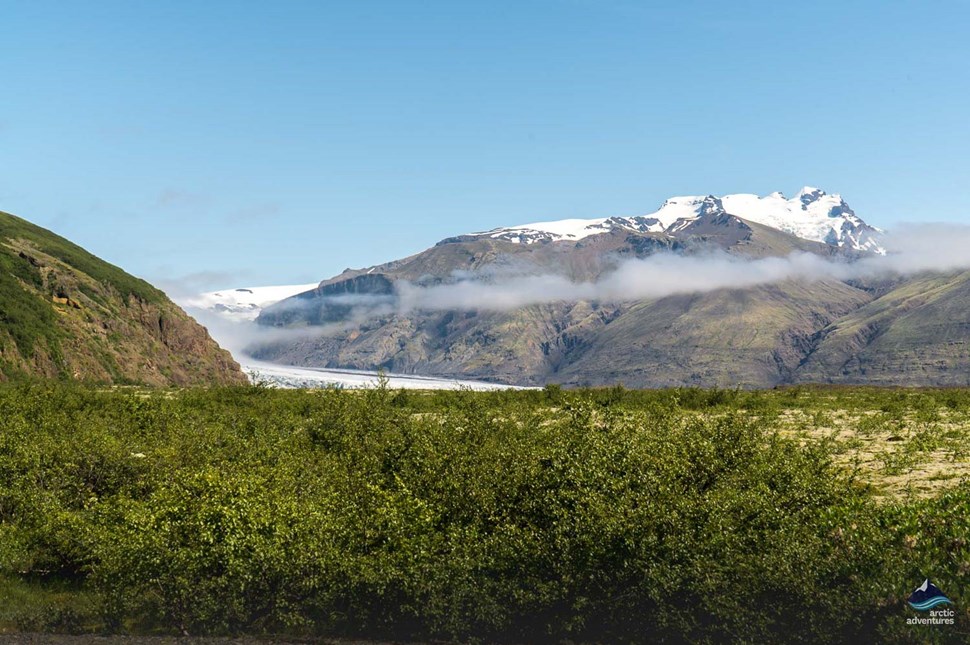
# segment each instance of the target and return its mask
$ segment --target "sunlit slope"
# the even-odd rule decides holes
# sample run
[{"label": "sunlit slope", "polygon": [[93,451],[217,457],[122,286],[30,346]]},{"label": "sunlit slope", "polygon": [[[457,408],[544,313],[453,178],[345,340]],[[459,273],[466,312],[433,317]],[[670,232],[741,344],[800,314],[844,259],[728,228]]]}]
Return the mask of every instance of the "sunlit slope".
[{"label": "sunlit slope", "polygon": [[556,380],[570,384],[603,384],[620,382],[632,386],[660,387],[686,385],[733,387],[765,387],[787,382],[811,349],[813,336],[820,327],[854,310],[869,300],[869,294],[842,283],[829,281],[812,283],[786,282],[743,290],[723,290],[707,293],[674,296],[636,305],[593,338],[587,348],[559,372]]},{"label": "sunlit slope", "polygon": [[71,378],[110,383],[140,383],[160,385],[245,382],[245,377],[229,354],[218,347],[206,331],[153,286],[100,259],[62,237],[12,215],[0,212],[0,379],[24,376]]},{"label": "sunlit slope", "polygon": [[883,296],[821,330],[817,346],[797,373],[797,381],[812,382],[928,385],[970,385],[970,271],[953,274],[918,277],[904,283]]}]

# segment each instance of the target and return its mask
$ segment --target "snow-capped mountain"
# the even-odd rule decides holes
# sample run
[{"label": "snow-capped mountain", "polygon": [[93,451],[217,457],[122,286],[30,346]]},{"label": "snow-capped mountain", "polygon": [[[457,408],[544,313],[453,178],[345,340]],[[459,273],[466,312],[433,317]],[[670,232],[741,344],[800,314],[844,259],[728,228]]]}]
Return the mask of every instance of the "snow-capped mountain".
[{"label": "snow-capped mountain", "polygon": [[188,308],[213,312],[228,320],[239,321],[252,321],[256,319],[263,308],[294,295],[316,288],[318,283],[311,284],[253,287],[229,289],[204,293],[180,300],[179,304]]},{"label": "snow-capped mountain", "polygon": [[[910,276],[870,273],[868,257],[859,280],[842,280],[824,267],[850,265],[865,252],[882,252],[881,232],[860,220],[840,197],[807,187],[790,200],[781,194],[674,197],[650,215],[533,224],[446,238],[415,254],[367,267],[349,269],[313,285],[209,293],[199,298],[196,314],[216,339],[250,366],[259,361],[286,366],[279,378],[298,385],[320,377],[287,370],[387,370],[399,374],[536,386],[548,383],[607,385],[619,382],[636,387],[699,386],[762,387],[798,383],[841,383],[966,385],[970,353],[955,351],[953,341],[970,343],[970,333],[954,337],[953,312],[968,311],[970,272]],[[239,323],[225,318],[226,312],[243,317]],[[288,292],[296,295],[265,307]]]},{"label": "snow-capped mountain", "polygon": [[805,186],[793,199],[788,199],[779,191],[763,197],[752,194],[734,194],[722,196],[680,196],[667,199],[656,212],[640,216],[558,220],[498,228],[484,232],[470,233],[470,237],[487,237],[525,244],[566,240],[578,240],[617,228],[641,232],[665,232],[673,236],[697,219],[707,216],[728,214],[783,231],[804,239],[861,251],[886,253],[880,242],[880,230],[865,223],[838,194],[831,195],[817,188]]}]

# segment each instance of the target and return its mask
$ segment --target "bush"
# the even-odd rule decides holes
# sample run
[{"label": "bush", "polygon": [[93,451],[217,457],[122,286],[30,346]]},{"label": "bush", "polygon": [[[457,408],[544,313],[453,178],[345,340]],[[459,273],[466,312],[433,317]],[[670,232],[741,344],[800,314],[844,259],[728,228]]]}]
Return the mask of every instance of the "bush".
[{"label": "bush", "polygon": [[[598,641],[719,642],[908,641],[903,599],[928,574],[962,607],[967,607],[969,484],[936,497],[877,505],[870,491],[834,463],[829,443],[800,444],[774,433],[764,394],[730,391],[543,391],[518,393],[290,391],[243,387],[172,392],[106,391],[45,384],[0,388],[0,577],[22,577],[42,585],[77,584],[100,599],[101,628],[200,634],[274,633],[409,638],[481,639],[516,642]],[[78,621],[69,610],[59,622],[74,630]]]}]

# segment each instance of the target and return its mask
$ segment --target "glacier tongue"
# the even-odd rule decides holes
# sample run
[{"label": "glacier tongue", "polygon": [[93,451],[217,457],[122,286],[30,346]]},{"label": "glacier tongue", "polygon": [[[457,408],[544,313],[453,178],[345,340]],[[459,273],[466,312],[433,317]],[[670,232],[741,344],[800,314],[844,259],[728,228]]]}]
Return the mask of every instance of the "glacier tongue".
[{"label": "glacier tongue", "polygon": [[839,247],[884,254],[879,238],[881,231],[865,223],[838,194],[831,195],[818,188],[806,186],[791,200],[778,191],[763,197],[752,194],[732,194],[721,197],[707,196],[678,196],[667,199],[657,211],[642,216],[548,221],[494,229],[469,235],[529,244],[544,242],[578,240],[617,228],[636,231],[675,234],[691,221],[706,215],[726,213],[780,230],[804,239],[820,242]]}]

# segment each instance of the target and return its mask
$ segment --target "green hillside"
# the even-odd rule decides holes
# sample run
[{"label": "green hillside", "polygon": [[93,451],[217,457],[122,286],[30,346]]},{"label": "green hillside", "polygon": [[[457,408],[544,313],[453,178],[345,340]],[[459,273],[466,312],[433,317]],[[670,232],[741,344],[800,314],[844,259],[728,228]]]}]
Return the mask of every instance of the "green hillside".
[{"label": "green hillside", "polygon": [[216,382],[241,382],[244,377],[235,362],[209,338],[208,334],[155,287],[100,259],[62,237],[15,216],[0,211],[0,380],[25,376],[71,378],[114,383],[142,383],[159,385]]}]

